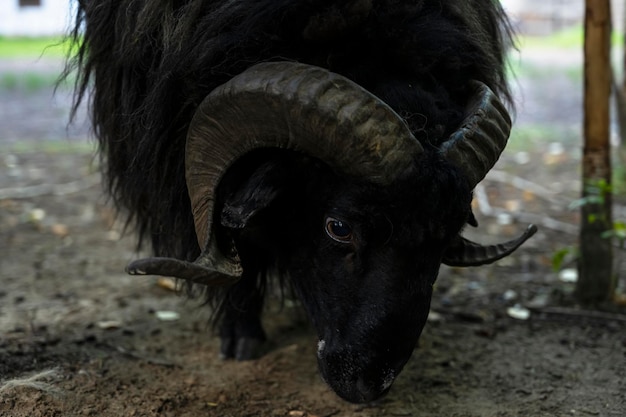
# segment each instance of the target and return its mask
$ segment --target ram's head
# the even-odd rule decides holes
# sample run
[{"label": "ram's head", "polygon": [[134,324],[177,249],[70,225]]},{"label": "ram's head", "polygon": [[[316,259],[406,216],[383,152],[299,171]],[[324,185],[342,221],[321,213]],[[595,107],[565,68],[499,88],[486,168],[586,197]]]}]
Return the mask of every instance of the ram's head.
[{"label": "ram's head", "polygon": [[436,147],[418,142],[403,120],[388,105],[347,78],[317,67],[285,61],[255,65],[213,91],[198,107],[188,132],[186,148],[186,177],[201,255],[193,262],[168,258],[148,258],[131,263],[129,273],[167,275],[210,286],[227,286],[237,283],[249,263],[266,262],[287,275],[311,318],[319,336],[318,359],[322,376],[339,395],[353,402],[371,401],[386,391],[409,358],[427,318],[434,283],[441,263],[458,266],[484,265],[508,255],[536,231],[533,225],[520,238],[502,244],[483,246],[465,239],[460,234],[465,223],[475,223],[470,206],[473,190],[497,161],[507,142],[511,123],[506,109],[487,86],[476,81],[466,102],[466,118],[456,131]]}]

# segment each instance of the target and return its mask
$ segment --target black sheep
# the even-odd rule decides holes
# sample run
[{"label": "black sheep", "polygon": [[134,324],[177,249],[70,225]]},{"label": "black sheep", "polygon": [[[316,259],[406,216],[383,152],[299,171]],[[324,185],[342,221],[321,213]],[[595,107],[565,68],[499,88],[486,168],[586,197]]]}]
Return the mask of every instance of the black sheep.
[{"label": "black sheep", "polygon": [[249,360],[265,336],[260,320],[265,289],[271,275],[294,290],[307,311],[319,336],[318,359],[322,376],[339,396],[354,402],[369,402],[386,392],[410,356],[426,320],[435,279],[441,263],[462,266],[487,264],[510,254],[534,232],[534,226],[513,242],[483,247],[459,236],[465,223],[476,225],[470,207],[473,189],[497,160],[507,141],[511,122],[503,102],[511,104],[505,76],[505,49],[511,42],[506,19],[497,0],[81,0],[73,35],[76,51],[66,70],[78,69],[76,107],[93,86],[90,111],[113,201],[137,224],[140,239],[150,239],[156,257],[137,261],[128,266],[129,273],[170,275],[208,286],[208,299],[218,307],[222,356]]}]

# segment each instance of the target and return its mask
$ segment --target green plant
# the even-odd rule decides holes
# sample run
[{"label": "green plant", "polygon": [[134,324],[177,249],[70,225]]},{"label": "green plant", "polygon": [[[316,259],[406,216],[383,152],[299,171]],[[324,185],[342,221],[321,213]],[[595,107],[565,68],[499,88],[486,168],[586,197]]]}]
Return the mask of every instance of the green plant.
[{"label": "green plant", "polygon": [[580,137],[580,131],[575,127],[569,127],[557,126],[553,124],[541,123],[514,125],[507,147],[507,152],[512,152],[527,151],[539,148],[547,143],[556,142],[566,144],[576,142]]},{"label": "green plant", "polygon": [[60,139],[58,140],[35,141],[23,140],[11,143],[3,144],[0,143],[0,154],[7,154],[11,153],[18,154],[22,154],[36,152],[40,152],[48,154],[94,154],[96,149],[96,144],[92,141],[72,141]]},{"label": "green plant", "polygon": [[17,74],[11,73],[5,73],[0,76],[0,87],[5,90],[15,90],[18,88],[19,82],[19,78]]},{"label": "green plant", "polygon": [[607,238],[615,238],[619,244],[620,249],[626,249],[626,223],[622,221],[614,221],[613,224],[612,229],[605,231],[602,235],[602,237]]},{"label": "green plant", "polygon": [[[607,197],[614,193],[614,187],[604,179],[591,182],[585,185],[585,196],[575,200],[570,203],[568,208],[571,210],[577,210],[584,206],[593,204],[602,205]],[[559,271],[565,263],[575,259],[579,256],[578,248],[573,246],[566,246],[556,251],[552,256],[552,267],[554,271]],[[622,221],[614,221],[610,229],[601,234],[601,238],[611,239],[615,238],[619,243],[620,248],[626,248],[626,222]],[[590,213],[587,219],[589,223],[593,223],[604,220],[602,214]]]},{"label": "green plant", "polygon": [[[59,75],[54,73],[36,72],[29,71],[22,73],[8,72],[0,74],[0,89],[4,90],[28,92],[38,91],[47,88],[53,88],[58,81]],[[67,81],[60,84],[60,86],[65,86]]]},{"label": "green plant", "polygon": [[[584,43],[584,29],[582,24],[580,24],[557,31],[547,36],[520,36],[518,39],[518,45],[522,48],[566,49],[582,48]],[[623,45],[624,35],[622,32],[613,31],[611,41],[613,46],[618,46]]]},{"label": "green plant", "polygon": [[552,266],[552,271],[556,272],[560,271],[563,267],[563,266],[577,258],[579,254],[577,248],[573,246],[566,246],[556,251],[552,256],[551,260]]},{"label": "green plant", "polygon": [[61,58],[67,55],[70,47],[70,42],[61,37],[37,37],[33,38],[27,37],[4,37],[0,36],[0,58],[37,58],[46,57]]},{"label": "green plant", "polygon": [[[569,206],[570,210],[577,209],[585,205],[595,204],[602,205],[605,201],[606,197],[613,193],[613,186],[604,179],[601,179],[596,181],[590,182],[585,185],[585,196],[573,201]],[[593,213],[589,215],[588,220],[591,224],[604,219]]]}]

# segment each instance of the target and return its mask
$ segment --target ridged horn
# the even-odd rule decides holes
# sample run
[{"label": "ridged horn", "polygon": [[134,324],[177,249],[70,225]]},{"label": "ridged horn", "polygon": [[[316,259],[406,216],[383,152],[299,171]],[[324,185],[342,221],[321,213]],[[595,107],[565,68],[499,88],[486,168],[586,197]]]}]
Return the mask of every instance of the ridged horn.
[{"label": "ridged horn", "polygon": [[472,190],[486,175],[489,170],[495,165],[507,143],[511,128],[511,119],[507,110],[492,90],[482,82],[472,81],[473,93],[466,109],[467,116],[459,129],[455,132],[440,146],[440,150],[446,159],[462,170],[466,177]]},{"label": "ridged horn", "polygon": [[[409,172],[414,165],[415,158],[423,149],[406,124],[388,105],[358,85],[342,76],[321,68],[293,62],[274,62],[255,65],[211,92],[198,107],[188,131],[186,149],[186,179],[191,202],[198,242],[203,252],[193,263],[167,258],[153,258],[133,262],[127,269],[131,273],[169,275],[198,282],[220,285],[235,282],[243,271],[234,248],[229,248],[232,254],[226,255],[216,243],[213,220],[216,188],[227,169],[242,156],[256,149],[267,148],[282,148],[301,152],[320,159],[339,172],[381,185],[389,184],[397,177]],[[216,282],[215,271],[233,278],[227,282]]]},{"label": "ridged horn", "polygon": [[[505,107],[492,90],[482,82],[472,81],[473,93],[466,109],[467,115],[460,128],[451,135],[440,147],[440,151],[448,161],[461,169],[465,176],[471,189],[475,188],[497,161],[506,146],[511,128],[511,118]],[[504,243],[493,245],[481,245],[459,236],[455,239],[444,255],[442,262],[451,266],[477,266],[492,263],[511,254],[537,231],[537,226],[529,225],[526,231],[518,238]],[[468,222],[472,225],[478,225],[472,213]]]},{"label": "ridged horn", "polygon": [[446,265],[459,267],[478,266],[495,262],[509,255],[513,252],[527,240],[537,232],[537,227],[531,223],[522,235],[515,239],[503,243],[491,245],[482,245],[471,241],[460,236],[457,237],[448,248],[444,254],[442,261]]}]

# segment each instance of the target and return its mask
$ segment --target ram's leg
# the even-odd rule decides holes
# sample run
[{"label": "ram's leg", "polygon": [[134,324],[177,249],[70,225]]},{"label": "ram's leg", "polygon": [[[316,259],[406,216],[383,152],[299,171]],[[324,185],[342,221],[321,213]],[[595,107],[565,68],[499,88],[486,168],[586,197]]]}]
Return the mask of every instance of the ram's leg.
[{"label": "ram's leg", "polygon": [[224,301],[223,319],[220,328],[221,347],[219,355],[223,358],[234,358],[238,360],[250,360],[259,356],[262,343],[267,339],[261,323],[261,317],[263,306],[263,292],[258,287],[256,270],[251,277],[245,273],[237,284],[230,288]]}]

